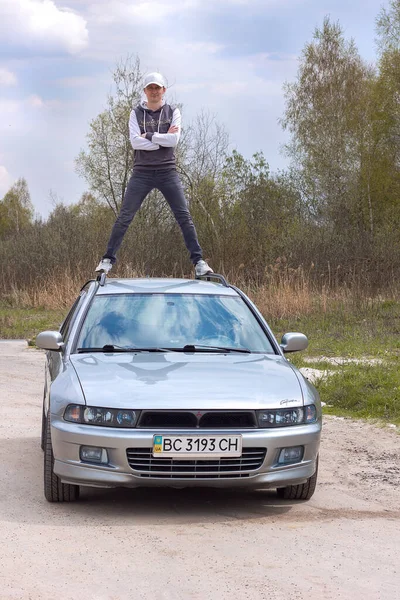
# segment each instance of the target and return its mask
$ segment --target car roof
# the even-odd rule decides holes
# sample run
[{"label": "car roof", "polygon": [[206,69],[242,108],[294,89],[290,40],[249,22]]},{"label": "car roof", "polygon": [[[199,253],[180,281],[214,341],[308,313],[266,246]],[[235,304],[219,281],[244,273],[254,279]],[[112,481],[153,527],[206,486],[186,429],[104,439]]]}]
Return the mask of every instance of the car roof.
[{"label": "car roof", "polygon": [[216,282],[200,280],[190,279],[158,278],[138,278],[132,279],[106,278],[105,284],[98,287],[95,295],[126,294],[196,294],[219,295],[239,297],[239,293],[231,287]]}]

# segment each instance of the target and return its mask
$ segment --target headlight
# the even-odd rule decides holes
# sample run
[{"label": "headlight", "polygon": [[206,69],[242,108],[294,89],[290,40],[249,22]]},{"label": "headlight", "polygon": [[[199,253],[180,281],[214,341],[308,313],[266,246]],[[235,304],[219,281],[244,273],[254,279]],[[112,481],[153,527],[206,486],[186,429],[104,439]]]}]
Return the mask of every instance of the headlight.
[{"label": "headlight", "polygon": [[76,405],[68,405],[64,413],[64,420],[70,422],[95,425],[100,426],[126,428],[134,428],[136,425],[137,419],[139,412],[133,410],[92,407],[88,407]]},{"label": "headlight", "polygon": [[260,427],[277,427],[304,424],[315,423],[317,419],[317,413],[315,405],[308,405],[304,407],[279,409],[261,410],[257,411],[258,423]]}]

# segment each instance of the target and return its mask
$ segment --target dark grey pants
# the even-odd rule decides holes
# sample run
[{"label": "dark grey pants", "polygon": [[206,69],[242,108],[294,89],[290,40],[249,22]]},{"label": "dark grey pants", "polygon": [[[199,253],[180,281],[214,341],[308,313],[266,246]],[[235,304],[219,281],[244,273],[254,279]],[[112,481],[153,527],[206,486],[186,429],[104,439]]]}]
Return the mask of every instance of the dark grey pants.
[{"label": "dark grey pants", "polygon": [[158,189],[164,196],[170,207],[182,231],[185,243],[190,255],[191,260],[195,265],[202,257],[202,250],[199,244],[196,231],[183,190],[183,186],[175,169],[161,169],[159,170],[139,171],[134,170],[128,184],[120,212],[114,225],[111,233],[106,252],[103,258],[110,258],[112,263],[116,263],[116,254],[122,242],[124,236],[130,224],[145,198],[154,188]]}]

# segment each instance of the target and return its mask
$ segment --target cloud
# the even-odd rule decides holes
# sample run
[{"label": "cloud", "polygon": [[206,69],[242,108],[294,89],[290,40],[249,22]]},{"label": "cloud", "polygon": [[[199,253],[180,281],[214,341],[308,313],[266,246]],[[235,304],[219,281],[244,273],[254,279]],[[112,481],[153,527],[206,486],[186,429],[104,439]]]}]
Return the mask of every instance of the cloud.
[{"label": "cloud", "polygon": [[[97,24],[108,24],[121,22],[135,24],[146,22],[150,24],[158,22],[166,17],[179,11],[179,4],[173,1],[169,2],[160,1],[154,2],[139,1],[134,3],[130,0],[115,0],[106,4],[97,2],[90,5],[89,9],[91,17]],[[185,3],[183,1],[180,9],[183,9]]]},{"label": "cloud", "polygon": [[173,90],[174,92],[191,93],[205,88],[207,84],[203,83],[197,83],[194,82],[190,83],[178,83],[174,85]]},{"label": "cloud", "polygon": [[131,22],[131,24],[146,23],[151,25],[175,14],[181,14],[198,6],[199,0],[137,0],[134,2],[131,0],[109,0],[106,2],[92,2],[89,7],[89,12],[91,16],[98,23]]},{"label": "cloud", "polygon": [[190,42],[185,44],[184,47],[188,50],[192,52],[196,52],[208,54],[215,54],[225,47],[223,45],[211,42],[206,42],[202,41],[200,42]]},{"label": "cloud", "polygon": [[[263,6],[266,1],[270,3],[282,2],[284,0],[163,0],[96,0],[88,3],[88,13],[96,24],[128,23],[132,25],[147,24],[152,25],[160,22],[164,24],[166,19],[174,16],[178,19],[185,15],[190,15],[195,19],[199,12],[213,13],[215,11],[225,12],[236,6],[246,5],[249,10],[258,6]],[[171,22],[171,27],[176,29],[176,23]]]},{"label": "cloud", "polygon": [[0,86],[12,86],[16,84],[17,83],[17,79],[14,73],[5,68],[0,68]]},{"label": "cloud", "polygon": [[217,83],[211,84],[210,89],[211,93],[222,96],[226,96],[237,97],[238,95],[245,94],[248,88],[247,83],[243,81],[228,81],[230,82]]},{"label": "cloud", "polygon": [[1,196],[2,198],[12,185],[13,181],[5,166],[1,165],[0,166],[0,198]]},{"label": "cloud", "polygon": [[[87,87],[95,85],[99,81],[99,77],[85,76],[73,76],[71,77],[66,77],[60,78],[56,80],[56,84],[61,87],[66,88],[76,88]],[[107,82],[109,82],[109,78],[108,76]]]},{"label": "cloud", "polygon": [[23,99],[17,100],[13,100],[4,98],[0,98],[0,114],[4,116],[9,115],[16,115],[19,111],[24,110],[24,107],[39,108],[46,106],[51,106],[52,101],[45,103],[41,97],[35,94],[33,94]]},{"label": "cloud", "polygon": [[59,111],[59,105],[65,105],[66,103],[61,102],[57,99],[44,101],[39,95],[35,94],[30,95],[19,99],[0,98],[0,137],[3,148],[8,147],[5,140],[7,135],[19,135],[23,132],[27,133],[37,128],[43,126],[42,120],[55,112]]},{"label": "cloud", "polygon": [[18,112],[18,111],[20,104],[18,101],[16,101],[8,99],[4,99],[0,98],[0,113],[2,116],[2,120],[1,118],[0,122],[3,121],[3,117],[8,115],[12,115]]},{"label": "cloud", "polygon": [[44,55],[58,53],[76,54],[85,48],[88,44],[88,33],[86,21],[83,17],[67,9],[57,7],[53,0],[0,0],[0,45],[4,51],[11,53],[32,53],[38,55]]},{"label": "cloud", "polygon": [[[234,16],[239,12],[246,14],[251,21],[255,14],[259,15],[264,13],[268,9],[272,9],[286,4],[291,5],[299,3],[302,0],[87,0],[87,16],[92,24],[112,24],[119,23],[134,26],[151,25],[160,24],[164,33],[167,20],[170,30],[176,32],[183,20],[188,19],[192,21],[195,27],[204,17],[213,18],[219,14],[223,21],[230,18],[231,12]],[[235,35],[240,36],[240,27],[238,26],[239,31],[235,31]]]},{"label": "cloud", "polygon": [[44,102],[38,95],[32,95],[28,97],[26,101],[28,105],[34,108],[40,108],[44,107],[45,103]]}]

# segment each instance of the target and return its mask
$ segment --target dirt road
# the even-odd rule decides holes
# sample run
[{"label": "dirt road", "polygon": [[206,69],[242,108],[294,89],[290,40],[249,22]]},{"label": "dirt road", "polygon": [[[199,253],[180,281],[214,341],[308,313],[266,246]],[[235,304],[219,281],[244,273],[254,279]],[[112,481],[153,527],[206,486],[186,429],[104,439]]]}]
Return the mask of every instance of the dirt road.
[{"label": "dirt road", "polygon": [[44,500],[42,489],[42,452],[39,447],[44,355],[20,342],[0,342],[0,599],[37,600],[179,600],[194,599],[243,600],[364,599],[379,600],[400,598],[400,436],[396,431],[341,419],[325,418],[321,452],[319,485],[311,502],[299,504],[278,500],[274,492],[237,492],[206,490],[100,490],[85,488],[78,504],[51,505]]}]

